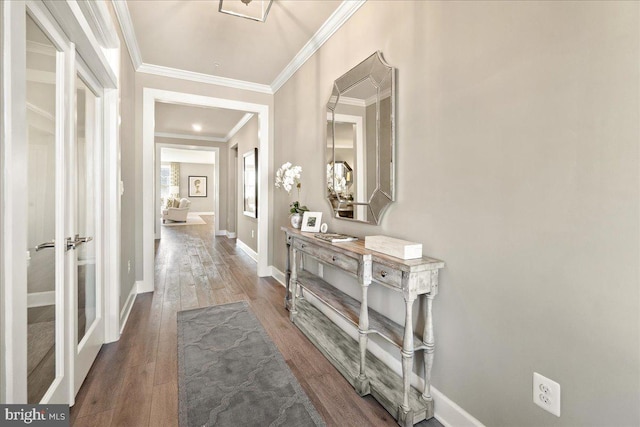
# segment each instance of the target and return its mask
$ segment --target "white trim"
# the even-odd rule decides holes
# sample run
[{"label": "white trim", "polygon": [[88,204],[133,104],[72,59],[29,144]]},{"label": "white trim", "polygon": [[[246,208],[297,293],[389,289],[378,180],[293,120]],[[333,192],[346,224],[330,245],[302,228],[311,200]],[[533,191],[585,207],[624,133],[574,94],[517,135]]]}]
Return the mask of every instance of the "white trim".
[{"label": "white trim", "polygon": [[361,107],[365,107],[368,105],[366,101],[367,100],[362,99],[349,97],[341,96],[340,96],[339,100],[339,104],[352,106]]},{"label": "white trim", "polygon": [[169,138],[178,139],[197,140],[202,141],[219,142],[224,143],[229,142],[227,138],[207,136],[186,134],[180,133],[154,132],[155,137]]},{"label": "white trim", "polygon": [[442,424],[446,427],[463,426],[485,427],[482,423],[434,387],[432,385],[431,391],[435,404],[435,412],[434,417]]},{"label": "white trim", "polygon": [[131,17],[125,0],[113,0],[112,2],[126,45],[134,67],[137,70],[142,64],[141,52],[136,38]]},{"label": "white trim", "polygon": [[249,256],[255,261],[257,262],[258,256],[258,254],[246,244],[239,239],[236,239],[236,246],[244,252]]},{"label": "white trim", "polygon": [[215,232],[215,236],[228,236],[228,234],[227,230],[219,230]]},{"label": "white trim", "polygon": [[238,122],[228,133],[225,138],[224,142],[228,142],[244,125],[248,123],[248,121],[255,115],[251,113],[246,113]]},{"label": "white trim", "polygon": [[91,28],[94,30],[94,35],[102,47],[110,49],[119,47],[119,39],[105,1],[85,0],[77,0],[78,5],[82,11]]},{"label": "white trim", "polygon": [[276,78],[271,84],[271,88],[274,93],[278,91],[313,54],[358,10],[367,0],[344,0],[341,4],[320,28]]},{"label": "white trim", "polygon": [[178,79],[216,85],[256,92],[270,94],[274,93],[270,85],[256,83],[217,76],[179,69],[158,65],[143,63],[135,70],[139,72]]},{"label": "white trim", "polygon": [[270,266],[271,268],[271,276],[277,281],[284,287],[286,287],[286,278],[285,274],[276,267],[274,266]]},{"label": "white trim", "polygon": [[115,88],[118,80],[117,71],[113,67],[107,55],[108,51],[101,46],[94,33],[94,29],[90,24],[76,1],[68,1],[44,0],[43,2],[57,24],[61,25],[66,36],[75,43],[75,48],[78,54],[92,71],[95,76],[105,88]]},{"label": "white trim", "polygon": [[124,305],[120,313],[120,326],[119,333],[122,334],[127,321],[133,306],[138,292],[138,290],[141,286],[141,282],[136,281],[132,287],[130,292]]},{"label": "white trim", "polygon": [[225,230],[227,238],[232,239],[236,238],[237,236],[236,232],[228,231]]},{"label": "white trim", "polygon": [[47,291],[43,292],[27,293],[27,307],[29,308],[46,306],[55,304],[55,291]]},{"label": "white trim", "polygon": [[120,275],[121,259],[120,261],[121,245],[121,180],[120,139],[118,122],[119,116],[119,89],[105,89],[103,93],[104,106],[103,111],[103,156],[104,192],[105,202],[103,206],[104,210],[104,279],[103,284],[104,294],[104,320],[105,332],[104,337],[106,343],[113,342],[119,339],[120,322],[119,311],[121,288],[122,284]]},{"label": "white trim", "polygon": [[[154,290],[154,274],[155,210],[154,198],[155,190],[153,183],[155,170],[154,164],[155,150],[154,124],[155,108],[156,101],[208,107],[215,107],[257,113],[259,121],[259,147],[261,154],[259,158],[259,168],[258,191],[265,196],[260,198],[258,210],[261,214],[258,219],[258,259],[257,274],[261,277],[268,276],[270,272],[268,265],[269,230],[270,226],[268,189],[264,187],[269,183],[270,157],[270,109],[268,105],[244,102],[230,99],[212,97],[145,87],[143,91],[143,118],[142,129],[143,133],[142,150],[142,187],[143,261],[143,278],[144,284],[138,292],[148,292]],[[216,215],[215,219],[217,222],[220,215]]]}]

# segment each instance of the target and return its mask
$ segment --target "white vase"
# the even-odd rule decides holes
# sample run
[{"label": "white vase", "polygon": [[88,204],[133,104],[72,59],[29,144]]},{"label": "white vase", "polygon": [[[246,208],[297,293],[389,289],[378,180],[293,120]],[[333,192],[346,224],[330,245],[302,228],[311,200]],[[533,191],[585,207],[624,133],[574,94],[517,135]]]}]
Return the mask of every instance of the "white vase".
[{"label": "white vase", "polygon": [[291,226],[297,229],[301,228],[301,226],[303,215],[299,213],[295,213],[290,216]]}]

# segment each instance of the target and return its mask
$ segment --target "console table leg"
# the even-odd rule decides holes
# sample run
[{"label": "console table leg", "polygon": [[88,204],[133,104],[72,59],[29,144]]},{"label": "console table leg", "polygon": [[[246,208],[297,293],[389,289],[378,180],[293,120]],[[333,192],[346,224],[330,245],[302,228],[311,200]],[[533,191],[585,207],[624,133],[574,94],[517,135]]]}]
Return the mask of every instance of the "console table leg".
[{"label": "console table leg", "polygon": [[284,305],[285,309],[290,309],[290,296],[291,270],[290,266],[291,248],[291,238],[287,236],[287,241],[286,245],[287,249],[286,261],[285,280],[285,294]]},{"label": "console table leg", "polygon": [[291,267],[290,284],[291,288],[290,295],[290,321],[294,322],[297,311],[296,305],[297,287],[297,250],[294,248],[292,251]]},{"label": "console table leg", "polygon": [[405,295],[405,316],[404,335],[402,353],[403,387],[403,401],[399,410],[399,420],[404,420],[400,423],[403,425],[413,425],[413,415],[409,403],[410,383],[413,363],[414,345],[412,306],[416,296],[410,295]]},{"label": "console table leg", "polygon": [[355,381],[356,387],[355,387],[360,396],[364,396],[370,393],[370,385],[368,377],[366,375],[366,356],[368,340],[369,321],[368,316],[368,302],[367,297],[368,283],[361,284],[362,290],[362,297],[359,322],[359,339],[360,361],[360,368],[359,375]]},{"label": "console table leg", "polygon": [[425,375],[424,382],[424,390],[422,396],[423,399],[429,401],[433,399],[430,392],[431,380],[431,373],[434,357],[435,345],[433,325],[432,306],[434,295],[426,295],[425,325],[423,335],[423,340],[425,345],[424,364]]}]

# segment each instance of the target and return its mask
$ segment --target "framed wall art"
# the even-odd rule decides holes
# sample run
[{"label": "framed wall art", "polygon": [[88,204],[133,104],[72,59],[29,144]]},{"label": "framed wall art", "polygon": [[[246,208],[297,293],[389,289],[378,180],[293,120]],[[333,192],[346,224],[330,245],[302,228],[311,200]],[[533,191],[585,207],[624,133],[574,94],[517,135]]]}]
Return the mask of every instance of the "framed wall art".
[{"label": "framed wall art", "polygon": [[207,176],[188,176],[188,197],[207,197]]}]

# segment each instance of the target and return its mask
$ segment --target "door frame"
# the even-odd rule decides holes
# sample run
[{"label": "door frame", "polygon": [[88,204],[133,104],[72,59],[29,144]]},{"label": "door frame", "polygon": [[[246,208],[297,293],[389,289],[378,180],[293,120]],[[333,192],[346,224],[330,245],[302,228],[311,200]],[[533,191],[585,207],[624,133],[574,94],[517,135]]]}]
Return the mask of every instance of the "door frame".
[{"label": "door frame", "polygon": [[201,145],[186,145],[167,143],[156,143],[155,156],[155,180],[154,201],[156,206],[155,223],[156,221],[155,235],[155,239],[161,239],[161,228],[162,220],[159,206],[157,202],[160,194],[160,180],[161,158],[160,153],[162,148],[171,148],[183,150],[204,151],[212,151],[214,155],[213,173],[214,181],[214,232],[217,236],[220,230],[219,217],[219,198],[220,188],[219,184],[220,174],[220,148],[216,147]]},{"label": "door frame", "polygon": [[142,282],[138,282],[137,293],[152,292],[154,288],[155,209],[155,187],[154,183],[155,165],[155,135],[154,128],[155,106],[156,102],[162,102],[194,106],[221,108],[256,113],[259,121],[259,167],[258,190],[260,195],[258,203],[258,236],[257,240],[258,252],[257,273],[259,277],[271,276],[271,270],[268,261],[269,206],[268,187],[269,179],[270,139],[269,135],[270,127],[270,112],[268,104],[260,104],[215,97],[144,87],[143,92],[143,135],[142,158],[142,178],[143,274]]},{"label": "door frame", "polygon": [[[3,202],[0,208],[0,256],[0,321],[2,341],[0,347],[0,402],[22,404],[27,402],[27,370],[26,366],[27,306],[27,225],[25,220],[27,209],[27,192],[26,175],[28,156],[26,142],[26,81],[24,77],[26,62],[25,17],[28,9],[34,15],[43,14],[58,31],[77,43],[71,60],[65,62],[65,68],[71,67],[75,78],[75,52],[79,53],[104,88],[103,113],[103,132],[105,144],[103,148],[104,180],[105,186],[101,195],[104,201],[104,256],[105,266],[103,283],[110,285],[104,294],[105,342],[119,339],[119,303],[120,281],[119,277],[120,217],[120,172],[118,130],[118,104],[117,75],[120,47],[101,47],[91,30],[108,30],[118,37],[105,5],[95,6],[107,10],[99,19],[88,22],[79,6],[74,2],[26,0],[0,3],[2,26],[2,100],[2,136],[0,143],[3,159],[0,194]],[[72,405],[75,397],[72,384],[63,400]],[[65,111],[63,119],[67,128],[71,120]],[[67,360],[65,360],[66,372],[70,371]]]}]

